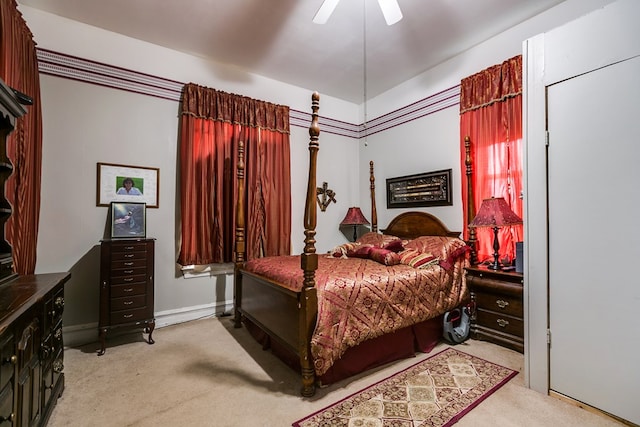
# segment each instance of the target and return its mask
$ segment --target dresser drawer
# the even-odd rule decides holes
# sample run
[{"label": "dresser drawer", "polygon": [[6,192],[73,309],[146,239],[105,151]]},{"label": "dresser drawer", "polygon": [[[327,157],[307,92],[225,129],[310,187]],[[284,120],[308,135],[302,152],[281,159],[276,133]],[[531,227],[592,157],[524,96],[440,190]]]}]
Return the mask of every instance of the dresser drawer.
[{"label": "dresser drawer", "polygon": [[522,318],[523,316],[523,306],[521,298],[508,295],[498,295],[490,293],[474,291],[476,305],[478,309],[483,309],[490,310],[495,312]]},{"label": "dresser drawer", "polygon": [[[113,284],[113,279],[121,277],[126,277],[137,276],[141,275],[146,276],[147,269],[145,265],[140,267],[132,267],[120,269],[112,269],[111,275]],[[129,280],[125,282],[130,282]]]},{"label": "dresser drawer", "polygon": [[476,312],[476,318],[475,322],[480,326],[499,331],[520,337],[523,337],[524,333],[524,324],[522,319],[489,311],[478,309]]},{"label": "dresser drawer", "polygon": [[17,361],[14,347],[14,336],[7,332],[0,340],[0,355],[1,359],[0,370],[0,389],[13,377],[15,361]]},{"label": "dresser drawer", "polygon": [[119,270],[135,268],[146,268],[148,264],[147,265],[148,260],[145,258],[138,259],[134,259],[112,260],[111,263],[111,270]]},{"label": "dresser drawer", "polygon": [[146,295],[138,295],[136,296],[127,297],[121,298],[111,298],[111,310],[114,311],[127,310],[146,306]]},{"label": "dresser drawer", "polygon": [[111,286],[111,290],[110,294],[111,298],[126,297],[138,295],[142,295],[146,294],[146,283],[134,283],[130,284]]},{"label": "dresser drawer", "polygon": [[139,251],[137,252],[112,252],[111,257],[112,262],[115,261],[140,260],[145,260],[147,256],[146,251]]},{"label": "dresser drawer", "polygon": [[134,242],[130,241],[126,241],[119,242],[114,240],[111,244],[111,249],[112,253],[116,253],[123,252],[127,253],[134,252],[146,252],[147,243],[143,241],[136,241]]},{"label": "dresser drawer", "polygon": [[121,311],[115,311],[111,312],[110,319],[112,325],[120,324],[125,323],[135,322],[149,319],[149,315],[148,310],[145,306],[141,308]]},{"label": "dresser drawer", "polygon": [[146,282],[146,274],[141,274],[137,275],[124,276],[114,277],[111,278],[111,285],[125,285],[137,283],[142,282]]}]

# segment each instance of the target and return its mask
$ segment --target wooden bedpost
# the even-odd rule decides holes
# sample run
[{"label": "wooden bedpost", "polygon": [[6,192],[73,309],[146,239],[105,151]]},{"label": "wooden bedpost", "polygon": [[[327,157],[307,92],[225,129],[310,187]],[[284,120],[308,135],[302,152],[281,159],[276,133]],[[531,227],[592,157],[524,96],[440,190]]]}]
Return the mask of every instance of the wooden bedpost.
[{"label": "wooden bedpost", "polygon": [[313,92],[312,97],[312,119],[309,131],[310,138],[309,147],[310,159],[308,175],[308,182],[304,214],[305,242],[304,251],[301,255],[301,267],[303,271],[303,286],[301,294],[299,323],[300,347],[299,351],[302,377],[302,389],[301,394],[306,397],[314,396],[315,392],[315,372],[310,344],[315,325],[317,314],[317,297],[315,285],[315,273],[318,263],[315,245],[316,223],[316,177],[317,155],[319,147],[318,141],[320,130],[318,122],[319,96],[318,92]]},{"label": "wooden bedpost", "polygon": [[[472,181],[472,171],[473,173],[471,154],[471,147],[470,136],[465,136],[465,159],[467,182],[467,211],[468,225],[474,218],[476,213],[474,199]],[[470,260],[471,265],[477,265],[476,234],[476,228],[468,228],[469,232],[469,238],[467,244],[471,247]]]},{"label": "wooden bedpost", "polygon": [[374,166],[374,162],[370,161],[370,186],[371,208],[371,222],[372,226],[371,231],[376,232],[378,231],[377,222],[377,213],[375,195],[375,185]]},{"label": "wooden bedpost", "polygon": [[245,167],[244,158],[244,145],[243,141],[239,141],[238,148],[237,181],[238,188],[237,189],[238,198],[236,207],[235,218],[236,223],[235,232],[235,263],[234,286],[234,304],[235,308],[234,317],[234,328],[241,328],[241,314],[239,309],[242,297],[242,290],[241,277],[238,270],[243,264],[245,260],[245,213],[244,204],[245,182],[244,171]]}]

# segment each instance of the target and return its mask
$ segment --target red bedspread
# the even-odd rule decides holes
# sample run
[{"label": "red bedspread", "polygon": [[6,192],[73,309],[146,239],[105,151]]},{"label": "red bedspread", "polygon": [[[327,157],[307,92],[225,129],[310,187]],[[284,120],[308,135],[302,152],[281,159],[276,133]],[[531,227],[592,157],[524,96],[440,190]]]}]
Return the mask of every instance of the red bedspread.
[{"label": "red bedspread", "polygon": [[[466,258],[462,251],[458,257],[425,269],[418,269],[402,264],[387,266],[369,259],[353,258],[334,258],[319,254],[316,275],[318,302],[318,317],[311,344],[311,349],[317,376],[322,375],[347,349],[367,340],[437,316],[461,304],[468,296],[464,272]],[[296,291],[301,289],[303,279],[299,256],[282,256],[256,259],[246,263],[245,269],[280,283],[286,288]]]}]

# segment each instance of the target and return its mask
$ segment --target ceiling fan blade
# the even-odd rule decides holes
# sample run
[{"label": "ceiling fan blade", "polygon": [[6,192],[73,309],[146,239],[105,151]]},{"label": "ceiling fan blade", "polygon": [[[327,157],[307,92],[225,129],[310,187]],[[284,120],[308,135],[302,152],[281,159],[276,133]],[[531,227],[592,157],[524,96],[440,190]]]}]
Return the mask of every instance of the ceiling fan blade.
[{"label": "ceiling fan blade", "polygon": [[396,0],[377,0],[384,16],[387,25],[392,25],[401,20],[403,16],[399,6]]},{"label": "ceiling fan blade", "polygon": [[339,1],[340,0],[324,0],[323,4],[319,8],[312,21],[317,24],[325,24],[333,12]]}]

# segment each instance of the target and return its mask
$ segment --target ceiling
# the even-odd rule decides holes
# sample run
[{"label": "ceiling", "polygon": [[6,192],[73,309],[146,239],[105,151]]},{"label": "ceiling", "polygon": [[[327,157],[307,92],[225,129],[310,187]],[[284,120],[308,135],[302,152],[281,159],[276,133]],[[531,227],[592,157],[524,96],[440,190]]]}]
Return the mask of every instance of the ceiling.
[{"label": "ceiling", "polygon": [[273,79],[285,82],[358,104],[387,90],[527,19],[562,2],[562,0],[397,0],[405,18],[388,27],[375,0],[341,0],[326,25],[313,24],[312,19],[323,0],[18,0],[18,3],[179,51],[204,57]]}]

